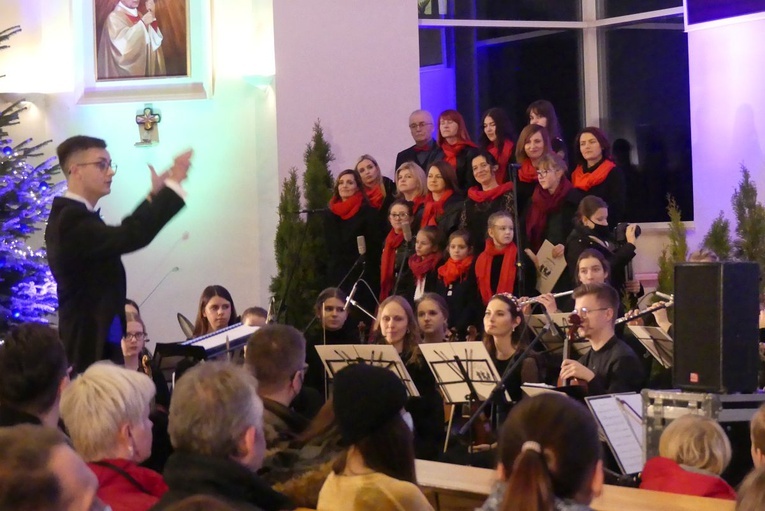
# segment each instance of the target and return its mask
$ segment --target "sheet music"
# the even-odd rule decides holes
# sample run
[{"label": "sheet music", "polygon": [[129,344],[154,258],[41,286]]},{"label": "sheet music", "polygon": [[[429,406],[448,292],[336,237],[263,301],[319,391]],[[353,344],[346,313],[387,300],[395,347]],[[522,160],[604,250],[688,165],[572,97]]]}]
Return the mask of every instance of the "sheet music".
[{"label": "sheet music", "polygon": [[537,258],[539,265],[537,269],[537,282],[536,289],[542,294],[551,292],[567,265],[566,260],[563,256],[555,258],[552,254],[554,246],[549,240],[545,239],[537,254]]},{"label": "sheet music", "polygon": [[[501,377],[482,342],[455,342],[453,343],[439,343],[421,344],[420,349],[444,394],[447,403],[463,403],[469,400],[470,390],[459,369],[455,356],[459,358],[476,391],[479,401],[484,401],[489,398],[492,391]],[[506,399],[510,400],[510,396],[506,393]]]},{"label": "sheet music", "polygon": [[589,397],[585,399],[587,403],[598,422],[606,437],[609,445],[624,475],[639,473],[643,468],[645,461],[643,457],[642,395],[634,393]]},{"label": "sheet music", "polygon": [[522,391],[529,397],[533,397],[537,395],[549,392],[564,394],[555,388],[557,387],[548,384],[542,383],[524,383],[521,387]]},{"label": "sheet music", "polygon": [[220,347],[226,344],[227,337],[231,344],[244,340],[259,328],[255,326],[249,326],[239,323],[200,337],[195,338],[182,342],[183,345],[202,346],[206,351],[210,351]]},{"label": "sheet music", "polygon": [[632,333],[660,364],[666,368],[671,368],[673,364],[673,341],[671,337],[659,327],[647,326],[638,326],[628,325],[628,328]]},{"label": "sheet music", "polygon": [[361,362],[388,369],[395,373],[404,384],[410,397],[419,397],[419,392],[394,346],[381,344],[372,344],[370,345],[319,345],[315,346],[329,378],[333,379],[335,373],[347,366]]}]

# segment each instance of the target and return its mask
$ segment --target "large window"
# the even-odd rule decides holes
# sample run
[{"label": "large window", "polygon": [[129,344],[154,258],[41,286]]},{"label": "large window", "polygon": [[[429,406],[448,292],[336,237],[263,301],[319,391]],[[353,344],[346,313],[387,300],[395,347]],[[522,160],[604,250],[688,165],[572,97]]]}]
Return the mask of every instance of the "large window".
[{"label": "large window", "polygon": [[666,195],[671,194],[679,203],[685,220],[693,220],[687,37],[683,30],[682,0],[568,0],[541,2],[534,0],[499,2],[492,0],[434,0],[435,11],[421,17],[422,103],[436,114],[440,109],[457,107],[476,136],[479,132],[481,111],[493,106],[505,107],[518,132],[527,122],[525,111],[528,104],[537,99],[548,99],[555,105],[570,152],[576,133],[584,126],[601,126],[616,145],[616,157],[628,175],[628,220],[637,222],[666,221]]}]

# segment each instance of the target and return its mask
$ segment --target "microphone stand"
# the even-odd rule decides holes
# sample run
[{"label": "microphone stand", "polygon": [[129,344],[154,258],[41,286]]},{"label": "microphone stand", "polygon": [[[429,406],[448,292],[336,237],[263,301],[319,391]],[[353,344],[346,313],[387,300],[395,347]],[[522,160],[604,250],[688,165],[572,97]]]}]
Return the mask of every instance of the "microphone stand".
[{"label": "microphone stand", "polygon": [[531,342],[524,350],[516,361],[506,369],[504,373],[491,392],[488,397],[478,408],[463,426],[458,430],[458,435],[463,436],[471,429],[473,424],[486,408],[494,399],[505,391],[507,382],[512,375],[530,353],[543,336],[550,328],[549,324],[544,326]]},{"label": "microphone stand", "polygon": [[526,295],[525,281],[525,277],[522,258],[525,253],[522,246],[520,228],[518,201],[518,171],[522,166],[519,164],[508,164],[508,171],[513,183],[513,218],[517,249],[516,264],[516,275],[517,287],[514,294],[518,296]]},{"label": "microphone stand", "polygon": [[[361,262],[362,265],[362,269],[357,280],[361,280],[365,270],[365,255],[359,255],[359,256],[352,266],[348,271],[343,277],[340,282],[336,287],[341,288],[342,286],[354,271]],[[304,333],[310,328],[317,319],[315,315],[301,332]],[[369,314],[368,312],[364,310],[365,313]],[[303,235],[303,240],[305,237]]]},{"label": "microphone stand", "polygon": [[404,244],[404,256],[397,275],[395,284],[391,295],[396,295],[399,286],[400,280],[405,268],[408,259],[409,251],[409,247],[411,240],[409,242],[405,241]]}]

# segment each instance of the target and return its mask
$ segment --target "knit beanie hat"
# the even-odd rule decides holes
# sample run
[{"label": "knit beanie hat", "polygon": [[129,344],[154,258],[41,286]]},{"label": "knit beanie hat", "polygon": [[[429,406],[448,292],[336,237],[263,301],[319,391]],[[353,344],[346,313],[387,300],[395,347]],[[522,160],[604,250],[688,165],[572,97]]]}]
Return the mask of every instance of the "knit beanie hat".
[{"label": "knit beanie hat", "polygon": [[347,366],[334,376],[333,407],[337,422],[344,442],[350,445],[356,443],[371,434],[401,411],[407,400],[406,388],[397,376],[389,370],[381,367],[360,363]]}]

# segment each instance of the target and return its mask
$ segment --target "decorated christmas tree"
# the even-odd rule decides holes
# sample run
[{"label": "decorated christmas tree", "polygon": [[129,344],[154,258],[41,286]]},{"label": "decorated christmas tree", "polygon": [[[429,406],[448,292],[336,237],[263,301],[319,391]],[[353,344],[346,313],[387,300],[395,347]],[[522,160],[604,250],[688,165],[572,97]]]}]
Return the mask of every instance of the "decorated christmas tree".
[{"label": "decorated christmas tree", "polygon": [[[35,144],[30,138],[16,143],[9,136],[7,128],[19,124],[26,109],[22,100],[3,107],[0,113],[0,336],[12,324],[28,321],[42,321],[57,309],[56,285],[47,264],[46,252],[42,245],[42,236],[32,236],[44,227],[53,199],[66,183],[52,184],[53,176],[60,170],[53,157],[46,159],[42,150],[51,141]],[[8,47],[2,43],[20,30],[17,26],[0,32],[0,50]]]}]

